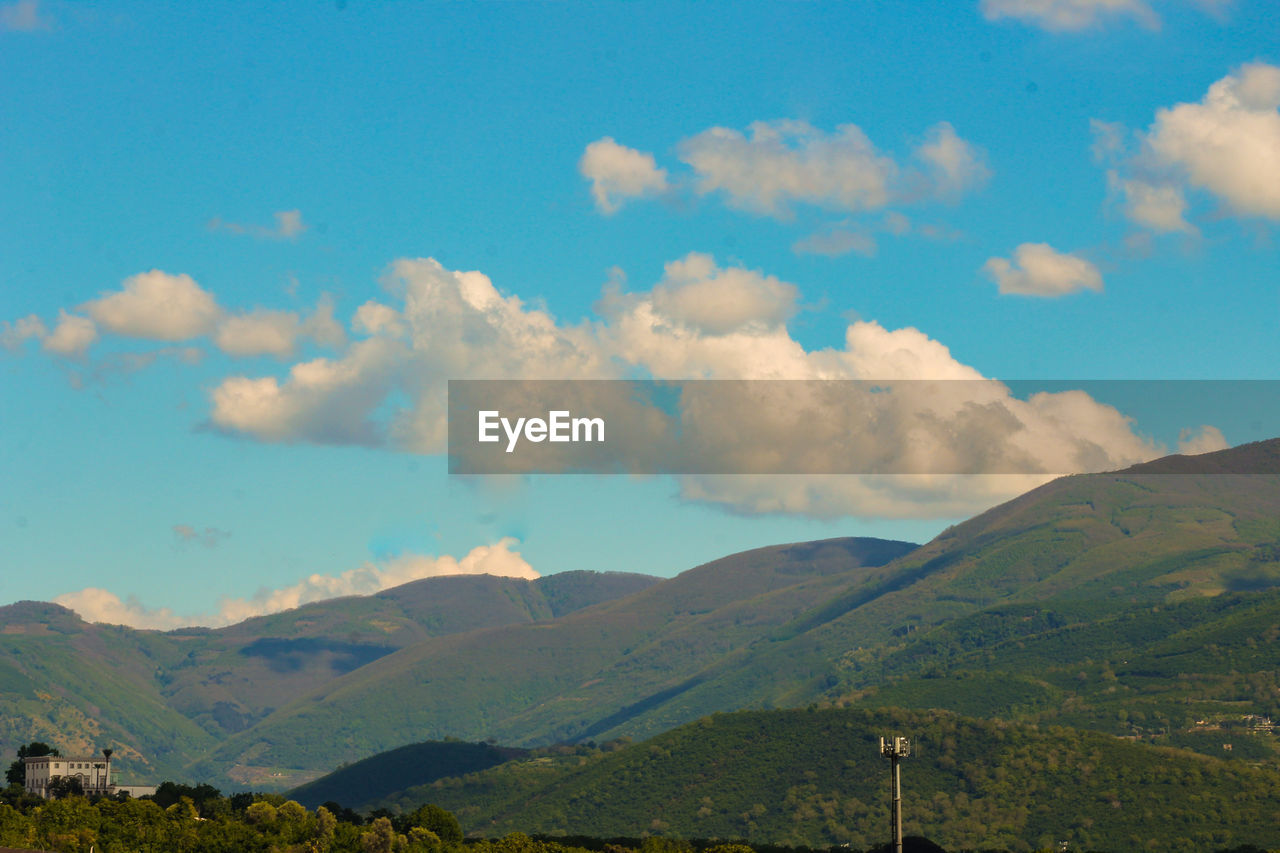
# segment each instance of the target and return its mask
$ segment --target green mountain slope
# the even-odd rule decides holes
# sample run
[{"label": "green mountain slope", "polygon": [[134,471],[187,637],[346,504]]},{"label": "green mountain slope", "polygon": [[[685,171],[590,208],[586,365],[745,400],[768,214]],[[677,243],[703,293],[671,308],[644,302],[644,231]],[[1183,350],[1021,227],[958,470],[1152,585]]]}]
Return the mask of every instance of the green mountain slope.
[{"label": "green mountain slope", "polygon": [[852,709],[720,713],[616,751],[574,755],[537,754],[467,776],[412,789],[384,802],[403,811],[429,800],[455,812],[468,833],[494,836],[511,831],[627,836],[655,833],[694,837],[745,838],[753,842],[824,846],[845,843],[861,849],[888,839],[888,765],[878,751],[878,737],[901,733],[914,739],[914,755],[902,764],[905,833],[924,835],[950,849],[1049,849],[1066,840],[1072,849],[1201,851],[1248,843],[1273,848],[1280,840],[1274,817],[1274,799],[1280,795],[1280,772],[1059,727],[1042,728],[969,719],[942,712]]},{"label": "green mountain slope", "polygon": [[[191,763],[202,758],[229,734],[245,729],[299,695],[403,647],[434,636],[513,623],[544,620],[645,589],[659,579],[635,574],[571,572],[530,581],[488,576],[439,577],[414,582],[371,596],[329,600],[220,629],[187,629],[165,633],[86,623],[59,605],[29,602],[0,607],[0,754],[14,754],[20,744],[40,739],[75,753],[113,747],[119,772],[138,781],[189,777]],[[257,780],[246,774],[240,781],[246,784]]]},{"label": "green mountain slope", "polygon": [[[35,619],[0,608],[0,707],[15,743],[67,727],[88,743],[97,724],[158,767],[184,767],[187,776],[259,787],[294,785],[341,763],[424,738],[494,739],[524,746],[576,740],[648,737],[718,710],[797,707],[813,702],[953,708],[979,716],[1075,725],[1214,751],[1218,731],[1232,732],[1233,751],[1270,763],[1276,752],[1248,720],[1275,715],[1274,594],[1280,594],[1280,439],[1198,457],[1173,457],[1120,472],[1060,478],[949,530],[926,545],[848,538],[762,549],[724,558],[663,582],[609,575],[555,576],[531,582],[492,578],[437,578],[373,596],[324,602],[218,631],[138,632],[87,625],[54,611]],[[153,710],[135,716],[128,702]]]},{"label": "green mountain slope", "polygon": [[315,691],[227,742],[214,753],[208,768],[251,763],[289,768],[325,768],[423,737],[493,738],[526,745],[584,735],[609,714],[623,713],[636,698],[675,689],[708,664],[750,644],[824,600],[853,577],[915,548],[909,543],[861,539],[840,539],[754,550],[706,564],[629,597],[591,607],[548,622],[504,627],[431,639],[390,654]]},{"label": "green mountain slope", "polygon": [[[726,707],[786,707],[839,697],[874,687],[887,674],[880,660],[926,633],[993,607],[1035,603],[1084,621],[1238,590],[1280,587],[1280,440],[1199,457],[1176,459],[1166,464],[1182,471],[1198,463],[1211,473],[1162,473],[1160,468],[1061,478],[947,531],[927,545],[846,585],[844,590],[742,652],[717,662],[680,694],[636,705],[636,713],[592,734],[598,737],[645,736]],[[1033,667],[1067,663],[1047,652]]]},{"label": "green mountain slope", "polygon": [[[945,532],[930,544],[887,560],[852,558],[830,543],[805,546],[813,553],[767,549],[720,560],[628,598],[549,622],[436,638],[401,650],[333,681],[229,740],[214,755],[214,764],[252,761],[290,767],[342,762],[422,736],[496,739],[526,745],[587,738],[646,737],[716,711],[748,707],[793,707],[815,701],[868,701],[891,673],[882,661],[932,631],[992,608],[1029,603],[1086,622],[1243,589],[1262,589],[1279,582],[1274,557],[1280,542],[1280,440],[1197,457],[1175,458],[1122,472],[1061,478]],[[1120,703],[1098,701],[1071,719],[1112,731],[1119,721]],[[1225,685],[1202,689],[1201,672],[1180,695],[1185,702],[1210,701]],[[1106,660],[1088,661],[1084,677],[1110,678]],[[1082,662],[1052,658],[1049,646],[1031,669]],[[982,713],[1009,715],[1014,704],[993,702]],[[1044,704],[1061,694],[1027,687]],[[305,733],[326,732],[318,745]]]},{"label": "green mountain slope", "polygon": [[180,658],[170,642],[157,635],[113,626],[87,625],[68,609],[52,604],[23,602],[0,608],[0,753],[12,759],[19,745],[37,739],[58,746],[64,754],[92,754],[107,746],[116,750],[112,765],[120,779],[140,782],[157,776],[178,775],[190,757],[211,748],[217,740],[200,726],[169,706],[160,689],[156,674]]}]

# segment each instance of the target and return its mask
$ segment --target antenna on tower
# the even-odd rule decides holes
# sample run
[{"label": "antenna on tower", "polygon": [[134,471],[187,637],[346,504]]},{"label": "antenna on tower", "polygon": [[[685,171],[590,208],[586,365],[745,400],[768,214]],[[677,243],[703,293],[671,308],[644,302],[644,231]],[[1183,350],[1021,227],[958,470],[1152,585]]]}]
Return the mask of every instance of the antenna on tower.
[{"label": "antenna on tower", "polygon": [[911,754],[911,743],[907,737],[894,736],[890,738],[880,737],[880,754],[890,760],[891,772],[891,824],[893,853],[903,853],[901,794],[899,761]]}]

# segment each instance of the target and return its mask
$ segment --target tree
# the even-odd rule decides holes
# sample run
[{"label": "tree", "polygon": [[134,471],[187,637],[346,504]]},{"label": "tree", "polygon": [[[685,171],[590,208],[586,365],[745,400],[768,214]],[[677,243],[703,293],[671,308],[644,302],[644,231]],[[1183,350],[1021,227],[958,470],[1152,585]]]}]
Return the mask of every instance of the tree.
[{"label": "tree", "polygon": [[60,752],[55,748],[43,742],[33,742],[19,747],[17,754],[17,760],[10,765],[6,773],[6,783],[11,784],[25,785],[25,767],[23,759],[27,757],[37,757],[49,755],[60,756]]},{"label": "tree", "polygon": [[396,828],[403,832],[408,832],[411,828],[418,827],[432,832],[445,842],[460,842],[463,837],[459,822],[453,814],[438,806],[431,804],[424,804],[403,818],[403,826]]},{"label": "tree", "polygon": [[392,853],[397,838],[391,822],[386,816],[375,818],[370,825],[370,829],[361,834],[361,845],[365,853]]},{"label": "tree", "polygon": [[55,799],[62,799],[68,797],[84,797],[83,783],[79,777],[65,776],[60,776],[53,779],[48,786],[49,795]]}]

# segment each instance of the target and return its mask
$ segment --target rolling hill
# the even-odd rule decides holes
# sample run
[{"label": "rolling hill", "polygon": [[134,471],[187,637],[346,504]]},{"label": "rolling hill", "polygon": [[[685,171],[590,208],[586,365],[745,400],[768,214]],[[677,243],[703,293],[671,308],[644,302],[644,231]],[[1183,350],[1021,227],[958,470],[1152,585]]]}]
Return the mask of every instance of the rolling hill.
[{"label": "rolling hill", "polygon": [[493,837],[511,832],[629,837],[664,833],[687,838],[741,838],[759,844],[870,847],[888,837],[888,762],[879,756],[878,737],[900,733],[913,739],[913,755],[902,763],[905,833],[925,836],[949,849],[1052,849],[1063,840],[1071,849],[1204,851],[1251,843],[1272,850],[1280,838],[1274,819],[1274,801],[1280,794],[1280,771],[1069,729],[977,720],[948,713],[873,708],[738,712],[710,716],[636,744],[605,750],[544,750],[483,771],[414,788],[382,801],[382,806],[405,811],[429,801],[455,812],[467,834]]},{"label": "rolling hill", "polygon": [[207,768],[236,764],[272,767],[321,769],[423,738],[495,739],[521,746],[585,736],[607,716],[652,691],[660,693],[713,662],[749,645],[828,598],[849,579],[914,549],[913,544],[870,539],[839,539],[752,550],[703,565],[635,594],[540,623],[502,627],[435,638],[410,646],[339,678],[271,715],[252,729],[232,736],[214,751]]},{"label": "rolling hill", "polygon": [[[1274,644],[1280,574],[1280,439],[1195,457],[1173,457],[1118,472],[1060,478],[944,532],[925,546],[871,539],[839,539],[766,548],[725,557],[666,580],[606,575],[555,575],[533,582],[481,577],[431,579],[374,596],[325,602],[224,629],[154,633],[86,624],[56,606],[28,604],[0,609],[0,700],[7,744],[37,737],[70,747],[107,741],[155,774],[258,787],[286,787],[386,749],[430,739],[494,740],[522,747],[655,735],[718,711],[830,704],[954,709],[974,716],[1077,726],[1222,752],[1213,733],[1277,714]],[[1240,753],[1273,762],[1273,742],[1257,732],[1239,732]]]},{"label": "rolling hill", "polygon": [[[926,675],[987,675],[987,683],[1007,681],[988,654],[954,660],[926,645],[952,631],[978,631],[981,646],[1017,626],[1038,625],[1033,614],[1043,612],[1046,629],[1076,631],[1085,626],[1118,619],[1092,634],[1106,647],[1043,643],[1010,673],[1031,699],[1016,702],[1001,691],[975,687],[970,693],[988,700],[980,715],[1046,714],[1057,697],[1080,698],[1069,721],[1113,731],[1182,735],[1183,713],[1168,719],[1171,703],[1221,714],[1268,713],[1269,656],[1260,656],[1243,675],[1224,672],[1221,656],[1199,662],[1164,700],[1166,723],[1120,716],[1129,683],[1112,684],[1147,640],[1172,630],[1158,618],[1125,645],[1109,631],[1150,608],[1169,608],[1168,620],[1192,614],[1198,600],[1280,584],[1280,477],[1280,440],[1118,472],[1061,478],[946,531],[928,544],[886,561],[853,560],[830,543],[750,552],[700,567],[639,594],[550,622],[440,637],[403,650],[340,678],[230,739],[214,753],[217,764],[252,760],[289,767],[319,759],[336,763],[398,742],[451,736],[528,746],[560,741],[650,736],[717,711],[754,707],[785,708],[816,702],[899,702],[918,695],[918,707],[947,706],[947,699],[900,682]],[[1203,631],[1223,630],[1243,644],[1267,639],[1211,624],[1237,611],[1215,614],[1205,611]],[[1075,696],[1081,678],[1103,684],[1084,699]],[[314,748],[304,733],[324,730],[326,743]]]},{"label": "rolling hill", "polygon": [[624,573],[568,572],[531,581],[485,576],[426,578],[370,596],[333,599],[220,629],[186,629],[165,633],[86,623],[71,611],[54,604],[26,602],[0,607],[0,754],[13,754],[21,743],[41,739],[76,753],[113,746],[122,779],[187,778],[190,763],[208,754],[228,734],[246,729],[294,697],[405,646],[433,636],[512,623],[545,620],[647,588],[659,579]]}]

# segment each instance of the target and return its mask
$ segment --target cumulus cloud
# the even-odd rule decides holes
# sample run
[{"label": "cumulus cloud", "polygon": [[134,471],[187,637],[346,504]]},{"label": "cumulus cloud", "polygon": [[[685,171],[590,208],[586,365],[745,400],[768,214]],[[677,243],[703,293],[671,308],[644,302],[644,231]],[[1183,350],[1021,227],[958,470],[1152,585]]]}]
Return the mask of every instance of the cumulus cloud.
[{"label": "cumulus cloud", "polygon": [[394,308],[370,299],[358,308],[352,322],[355,331],[367,335],[382,335],[394,338],[403,337],[406,328],[401,314]]},{"label": "cumulus cloud", "polygon": [[1155,184],[1138,178],[1129,179],[1121,178],[1114,169],[1108,172],[1109,189],[1123,198],[1125,215],[1132,221],[1152,231],[1163,233],[1174,232],[1195,233],[1197,229],[1188,222],[1185,216],[1188,204],[1182,188],[1171,183]]},{"label": "cumulus cloud", "polygon": [[1185,429],[1181,431],[1178,443],[1178,453],[1186,455],[1195,455],[1227,449],[1229,445],[1220,429],[1211,425],[1201,425],[1198,430]]},{"label": "cumulus cloud", "polygon": [[303,336],[308,337],[319,345],[331,347],[341,347],[346,341],[346,333],[342,325],[335,317],[335,308],[332,298],[327,294],[322,294],[313,312],[303,321],[300,331]]},{"label": "cumulus cloud", "polygon": [[713,127],[679,144],[679,158],[694,169],[696,190],[700,194],[723,193],[730,206],[756,213],[782,217],[789,215],[792,202],[803,202],[836,209],[854,211],[881,207],[890,200],[890,184],[899,170],[893,159],[878,152],[864,132],[854,124],[842,124],[830,135],[803,121],[753,122],[745,135],[731,128]]},{"label": "cumulus cloud", "polygon": [[218,617],[225,624],[233,624],[249,618],[288,610],[310,602],[351,595],[368,595],[413,581],[431,577],[486,574],[535,580],[540,575],[511,547],[519,543],[510,536],[492,545],[476,547],[460,560],[450,556],[435,557],[410,554],[400,555],[380,564],[369,563],[335,576],[314,574],[294,585],[277,590],[262,590],[249,599],[225,599],[219,603]]},{"label": "cumulus cloud", "polygon": [[666,264],[664,277],[651,292],[654,308],[666,317],[713,335],[724,334],[749,325],[771,327],[779,325],[794,313],[798,292],[795,286],[764,274],[736,267],[726,269],[718,268],[710,254],[690,253],[686,258]]},{"label": "cumulus cloud", "polygon": [[611,214],[617,211],[626,199],[657,195],[667,192],[669,188],[666,170],[657,167],[653,155],[620,145],[608,136],[587,145],[579,163],[579,170],[583,177],[591,182],[591,192],[597,206],[604,213]]},{"label": "cumulus cloud", "polygon": [[[846,375],[878,379],[890,392],[873,396],[876,405],[865,405],[867,398],[824,383],[789,383],[761,394],[751,388],[735,403],[713,387],[714,406],[686,406],[685,432],[718,439],[699,450],[706,459],[730,459],[746,473],[733,476],[691,475],[678,477],[682,498],[714,503],[740,514],[783,513],[831,518],[852,514],[867,517],[929,517],[966,515],[1030,489],[1061,473],[1115,469],[1160,455],[1161,447],[1136,435],[1128,417],[1081,391],[1035,394],[1025,400],[1014,397],[1001,382],[977,379],[978,373],[954,360],[944,346],[913,329],[889,331],[875,323],[854,324],[840,362]],[[870,469],[904,473],[839,476],[851,459],[866,460]],[[779,395],[823,394],[824,385],[842,395],[836,399],[779,399]],[[796,474],[758,474],[762,467],[801,472]],[[943,376],[964,381],[908,381]],[[962,471],[998,472],[973,475]]]},{"label": "cumulus cloud", "polygon": [[54,19],[49,15],[42,12],[40,0],[18,0],[16,2],[0,5],[0,31],[29,32],[45,31],[52,30],[55,25]]},{"label": "cumulus cloud", "polygon": [[[899,156],[879,150],[862,128],[852,123],[841,124],[829,132],[802,120],[753,121],[744,131],[722,126],[711,127],[677,143],[677,156],[689,169],[672,177],[657,165],[652,154],[627,148],[606,137],[588,145],[578,169],[589,180],[597,207],[606,214],[614,213],[626,200],[682,192],[718,199],[735,210],[789,221],[799,208],[807,206],[853,215],[886,209],[891,206],[954,200],[982,186],[991,175],[983,153],[945,121],[933,125],[907,154]],[[793,244],[794,252],[835,257],[852,251],[873,256],[877,247],[867,223],[844,222],[827,224]],[[884,228],[899,236],[913,229]],[[930,226],[916,230],[927,237]],[[887,215],[902,216],[891,209]]]},{"label": "cumulus cloud", "polygon": [[1128,146],[1118,126],[1095,121],[1095,155],[1109,167],[1107,173],[1110,190],[1123,199],[1125,214],[1134,222],[1156,232],[1195,232],[1187,219],[1188,193],[1202,193],[1218,201],[1225,211],[1241,216],[1280,220],[1280,67],[1252,62],[1212,84],[1202,100],[1159,109],[1147,131],[1133,134],[1133,144]]},{"label": "cumulus cloud", "polygon": [[322,297],[314,313],[304,320],[297,312],[261,309],[225,316],[220,322],[213,336],[214,344],[225,353],[236,356],[272,355],[283,358],[293,355],[300,339],[310,338],[323,345],[340,346],[345,342],[345,332],[333,315],[334,307],[329,297]]},{"label": "cumulus cloud", "polygon": [[[511,378],[532,377],[593,378],[613,374],[589,326],[561,326],[548,312],[526,306],[518,297],[502,295],[483,273],[447,270],[433,259],[402,259],[392,264],[382,282],[390,295],[403,303],[400,311],[378,302],[365,303],[357,312],[354,327],[370,337],[353,343],[339,359],[319,359],[294,366],[283,383],[272,377],[230,377],[213,392],[212,426],[267,441],[378,444],[388,441],[402,449],[429,454],[444,450],[447,378]],[[375,421],[372,414],[394,391],[406,397],[409,405],[396,410],[387,425]]]},{"label": "cumulus cloud", "polygon": [[[15,351],[28,339],[42,340],[44,350],[62,356],[81,356],[102,332],[132,338],[160,341],[184,341],[207,335],[222,352],[234,356],[273,355],[281,359],[294,355],[300,342],[308,339],[322,346],[343,347],[347,341],[344,327],[336,318],[333,300],[323,294],[310,314],[260,308],[228,314],[212,295],[186,274],[171,274],[158,269],[128,277],[119,290],[107,292],[77,308],[90,316],[86,317],[60,310],[58,321],[51,332],[35,314],[0,325],[0,346]],[[178,353],[187,362],[193,349],[161,350],[159,354]],[[124,354],[135,362],[148,356],[144,353]]]},{"label": "cumulus cloud", "polygon": [[954,197],[984,184],[991,174],[980,152],[971,144],[959,137],[950,123],[942,122],[930,129],[925,139],[914,151],[915,157],[926,165],[933,185],[933,191],[939,195]]},{"label": "cumulus cloud", "polygon": [[123,600],[115,594],[102,588],[91,587],[56,597],[53,602],[75,611],[84,621],[106,624],[124,625],[140,629],[167,630],[199,623],[179,617],[171,608],[148,608],[132,595]]},{"label": "cumulus cloud", "polygon": [[37,315],[32,314],[14,321],[0,321],[0,346],[11,351],[18,351],[28,339],[43,340],[48,334],[47,327]]},{"label": "cumulus cloud", "polygon": [[1060,253],[1046,243],[1023,243],[1015,249],[1013,262],[1003,258],[990,258],[982,268],[997,284],[1000,293],[1050,297],[1057,297],[1087,289],[1101,292],[1103,288],[1102,277],[1096,266],[1087,260],[1071,254]]},{"label": "cumulus cloud", "polygon": [[1280,67],[1255,62],[1214,83],[1200,102],[1159,110],[1145,140],[1151,157],[1185,177],[1186,183],[1215,195],[1235,213],[1280,220]]},{"label": "cumulus cloud", "polygon": [[[591,319],[575,323],[560,322],[544,308],[502,291],[482,272],[451,270],[432,259],[400,259],[390,265],[382,281],[385,295],[360,306],[350,322],[357,338],[348,342],[326,299],[307,320],[290,312],[252,311],[229,315],[190,279],[156,271],[128,280],[123,289],[85,306],[103,326],[152,337],[203,332],[228,352],[289,354],[301,336],[330,340],[336,355],[299,361],[279,375],[229,375],[212,391],[208,427],[257,441],[372,445],[419,453],[443,453],[447,441],[447,379],[597,379],[627,376],[729,379],[984,380],[979,372],[955,359],[945,345],[915,328],[888,329],[873,321],[852,322],[839,346],[809,350],[787,328],[800,300],[798,287],[768,274],[693,253],[667,264],[662,277],[650,289],[626,293],[619,279],[606,287]],[[929,471],[932,459],[956,470],[988,470],[990,466],[1054,473],[1115,467],[1158,455],[1159,449],[1136,438],[1123,416],[1082,396],[1019,400],[998,382],[976,399],[954,388],[918,399],[902,393],[878,413],[878,449],[889,470]],[[683,495],[741,512],[931,516],[977,510],[1046,478],[1032,474],[967,484],[944,476],[780,480],[689,475],[679,479]],[[1007,291],[1049,293],[1101,286],[1101,278],[1089,263],[1046,247],[1022,246],[1013,254],[1018,266],[996,264],[993,273]],[[807,433],[785,419],[788,406],[772,406],[778,416],[745,429],[739,446],[724,448],[748,461],[767,451],[805,471],[835,470],[800,441]],[[761,406],[746,400],[740,409],[688,408],[680,417],[750,421]],[[36,321],[28,317],[5,328],[11,341],[40,336]],[[633,419],[637,436],[661,426],[639,415]],[[838,452],[842,436],[831,434],[818,444]],[[903,218],[883,227],[912,228]]]},{"label": "cumulus cloud", "polygon": [[100,588],[89,588],[57,597],[54,601],[75,611],[86,621],[130,626],[135,628],[164,630],[195,625],[218,627],[234,624],[250,618],[285,611],[309,603],[343,596],[368,595],[413,581],[431,577],[486,574],[535,580],[539,575],[513,547],[519,543],[508,536],[495,544],[476,547],[460,560],[448,555],[438,557],[404,554],[380,563],[369,563],[336,575],[314,574],[290,586],[279,589],[262,589],[250,598],[222,598],[215,612],[192,616],[180,616],[169,608],[146,608],[133,595],[123,600],[115,594]]},{"label": "cumulus cloud", "polygon": [[392,378],[401,359],[398,345],[376,338],[355,343],[341,359],[319,358],[293,366],[283,384],[273,377],[251,378],[240,376],[226,379],[213,391],[210,424],[219,430],[243,434],[268,442],[310,441],[319,443],[377,445],[382,442],[381,431],[370,416],[390,391]]},{"label": "cumulus cloud", "polygon": [[1076,32],[1093,28],[1114,19],[1131,19],[1148,28],[1155,29],[1160,26],[1160,18],[1144,0],[981,0],[981,11],[988,21],[1011,18],[1051,32]]},{"label": "cumulus cloud", "polygon": [[273,240],[293,240],[310,228],[303,220],[299,209],[274,212],[274,226],[270,227],[260,225],[229,222],[216,218],[209,222],[209,230],[220,230],[235,234],[250,236],[260,239]]},{"label": "cumulus cloud", "polygon": [[80,358],[99,335],[93,322],[87,318],[69,314],[64,310],[60,310],[58,322],[54,329],[43,339],[42,346],[44,350],[63,356]]},{"label": "cumulus cloud", "polygon": [[293,354],[300,324],[299,316],[293,312],[256,309],[248,313],[228,316],[219,325],[212,339],[217,347],[230,355],[243,356],[270,354],[279,357],[286,357]]},{"label": "cumulus cloud", "polygon": [[123,336],[168,341],[185,340],[210,333],[222,317],[222,312],[211,293],[203,289],[187,274],[172,275],[157,269],[132,276],[124,281],[122,290],[104,294],[98,299],[86,303],[80,307],[106,331]]},{"label": "cumulus cloud", "polygon": [[412,404],[395,417],[390,434],[397,447],[415,452],[440,452],[445,446],[446,380],[452,378],[598,378],[618,375],[618,368],[600,348],[595,332],[588,324],[561,324],[546,310],[526,305],[517,295],[503,295],[483,272],[448,270],[433,259],[403,259],[394,263],[383,280],[387,292],[403,300],[403,321],[412,349],[405,365],[403,388]]}]

